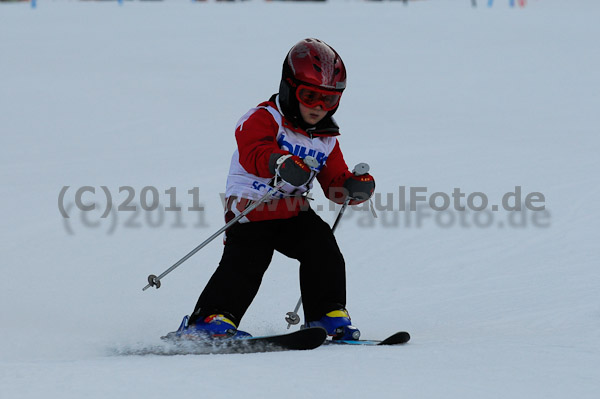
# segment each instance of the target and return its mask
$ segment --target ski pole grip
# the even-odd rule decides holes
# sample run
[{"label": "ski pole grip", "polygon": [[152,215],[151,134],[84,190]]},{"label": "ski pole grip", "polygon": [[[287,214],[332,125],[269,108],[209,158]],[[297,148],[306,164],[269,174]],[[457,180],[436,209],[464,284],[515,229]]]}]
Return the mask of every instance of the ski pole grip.
[{"label": "ski pole grip", "polygon": [[320,165],[316,158],[315,158],[311,156],[306,156],[303,160],[304,163],[311,168],[318,168]]},{"label": "ski pole grip", "polygon": [[354,167],[353,171],[352,171],[354,175],[359,176],[363,175],[368,173],[370,169],[369,165],[366,163],[359,163]]}]

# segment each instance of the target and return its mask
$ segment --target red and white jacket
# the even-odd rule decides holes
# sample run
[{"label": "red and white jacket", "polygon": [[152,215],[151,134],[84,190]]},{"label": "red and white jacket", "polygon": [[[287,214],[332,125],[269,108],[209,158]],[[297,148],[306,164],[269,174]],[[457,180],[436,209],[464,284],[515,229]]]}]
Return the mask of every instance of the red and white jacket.
[{"label": "red and white jacket", "polygon": [[310,155],[317,159],[319,166],[313,169],[313,176],[306,185],[299,187],[286,184],[274,195],[273,199],[258,207],[239,221],[243,222],[290,218],[297,215],[302,207],[308,206],[305,194],[311,189],[314,178],[318,180],[326,196],[337,203],[343,203],[344,197],[340,190],[347,178],[351,176],[335,136],[339,135],[336,129],[310,132],[293,126],[282,114],[276,101],[266,101],[248,111],[237,123],[235,133],[237,148],[232,157],[226,188],[226,222],[242,211],[254,201],[262,197],[268,189],[272,191],[274,176],[269,169],[269,160],[272,153],[286,154],[291,153],[302,158]]}]

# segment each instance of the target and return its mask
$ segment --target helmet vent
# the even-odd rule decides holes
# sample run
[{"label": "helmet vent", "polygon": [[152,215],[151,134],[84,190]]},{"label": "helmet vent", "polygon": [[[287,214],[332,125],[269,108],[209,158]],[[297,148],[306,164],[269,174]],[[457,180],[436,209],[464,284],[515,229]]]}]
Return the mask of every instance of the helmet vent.
[{"label": "helmet vent", "polygon": [[322,72],[322,70],[318,65],[314,64],[313,65],[314,69],[318,72]]},{"label": "helmet vent", "polygon": [[335,68],[334,73],[334,75],[336,75],[340,73],[340,69],[339,68]]}]

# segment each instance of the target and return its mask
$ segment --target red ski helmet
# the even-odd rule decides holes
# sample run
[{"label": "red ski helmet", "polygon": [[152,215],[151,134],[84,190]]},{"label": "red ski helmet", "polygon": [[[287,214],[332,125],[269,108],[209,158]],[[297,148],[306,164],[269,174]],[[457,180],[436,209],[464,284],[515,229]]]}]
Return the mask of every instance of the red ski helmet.
[{"label": "red ski helmet", "polygon": [[[338,95],[338,100],[346,86],[346,69],[340,56],[333,48],[321,40],[313,38],[308,38],[299,42],[290,49],[283,63],[282,76],[279,91],[279,102],[285,116],[301,125],[303,121],[300,115],[297,93],[299,86],[315,88],[322,92]],[[331,116],[339,108],[336,102],[329,111],[327,116]]]}]

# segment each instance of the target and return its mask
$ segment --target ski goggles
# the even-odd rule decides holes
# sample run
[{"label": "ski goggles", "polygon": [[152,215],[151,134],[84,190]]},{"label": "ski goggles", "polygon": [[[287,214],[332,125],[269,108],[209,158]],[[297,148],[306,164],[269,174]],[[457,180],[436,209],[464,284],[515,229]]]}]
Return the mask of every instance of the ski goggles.
[{"label": "ski goggles", "polygon": [[307,107],[313,108],[321,104],[322,110],[329,111],[334,109],[338,106],[342,92],[322,89],[303,85],[300,85],[296,91],[296,96],[299,102]]}]

